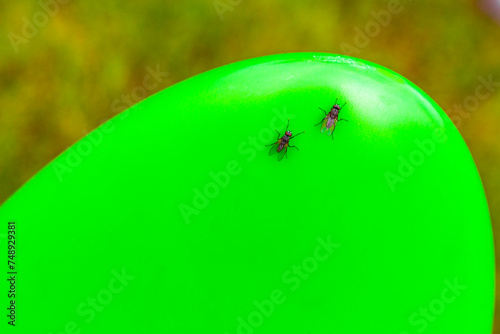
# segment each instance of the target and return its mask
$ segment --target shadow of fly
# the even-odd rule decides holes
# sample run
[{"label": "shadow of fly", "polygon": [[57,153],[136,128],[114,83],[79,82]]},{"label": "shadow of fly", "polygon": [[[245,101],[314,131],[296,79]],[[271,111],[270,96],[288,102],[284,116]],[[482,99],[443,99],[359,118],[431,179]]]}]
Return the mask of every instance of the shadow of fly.
[{"label": "shadow of fly", "polygon": [[277,141],[274,143],[265,146],[272,146],[269,152],[269,155],[272,155],[278,153],[277,161],[281,161],[285,155],[287,158],[287,150],[289,147],[293,147],[297,149],[298,150],[297,146],[292,146],[289,144],[290,140],[291,139],[303,133],[305,133],[305,131],[302,132],[294,136],[293,136],[291,131],[288,131],[289,122],[288,118],[288,123],[285,132],[285,133],[282,137],[280,134],[277,130],[275,130],[278,134]]},{"label": "shadow of fly", "polygon": [[[322,123],[321,130],[322,134],[323,132],[327,131],[327,135],[332,135],[333,132],[336,126],[337,122],[342,120],[349,121],[345,119],[339,119],[338,116],[341,109],[345,106],[347,102],[341,107],[337,104],[338,98],[337,98],[335,103],[328,114],[324,109],[320,108],[325,114],[325,116],[323,120],[314,126],[316,126]],[[333,135],[332,138],[333,140]]]}]

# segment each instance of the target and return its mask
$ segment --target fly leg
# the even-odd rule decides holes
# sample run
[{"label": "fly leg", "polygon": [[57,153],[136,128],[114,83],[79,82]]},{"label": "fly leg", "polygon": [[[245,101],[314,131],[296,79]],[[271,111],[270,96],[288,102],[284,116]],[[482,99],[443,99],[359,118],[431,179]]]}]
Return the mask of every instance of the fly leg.
[{"label": "fly leg", "polygon": [[[280,139],[280,133],[276,130],[275,130],[278,134],[277,141],[281,140]],[[276,142],[273,143],[268,145],[264,145],[266,146],[270,146],[276,144]]]},{"label": "fly leg", "polygon": [[278,130],[275,129],[275,130],[278,134],[277,140],[281,139],[280,138],[280,132],[279,134]]},{"label": "fly leg", "polygon": [[[321,108],[319,106],[319,110],[320,108],[324,113],[325,115],[325,119],[327,115],[327,112]],[[322,122],[321,120],[318,124],[314,125],[316,126],[322,123],[324,119],[323,117]]]},{"label": "fly leg", "polygon": [[291,139],[301,134],[305,133],[305,131],[302,132],[297,134],[289,138]]}]

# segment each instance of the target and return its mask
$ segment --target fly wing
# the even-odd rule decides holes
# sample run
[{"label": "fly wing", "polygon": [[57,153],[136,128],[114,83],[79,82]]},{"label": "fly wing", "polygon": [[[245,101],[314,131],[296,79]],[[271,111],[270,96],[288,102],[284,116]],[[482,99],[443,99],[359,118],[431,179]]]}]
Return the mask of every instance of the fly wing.
[{"label": "fly wing", "polygon": [[273,154],[277,153],[277,150],[281,140],[278,140],[271,148],[269,152],[269,155],[273,155]]},{"label": "fly wing", "polygon": [[327,128],[328,119],[330,118],[326,117],[325,117],[322,124],[321,129],[321,133],[323,133]]},{"label": "fly wing", "polygon": [[277,160],[280,161],[281,161],[286,154],[287,149],[289,145],[287,144],[286,143],[280,152],[278,152],[278,155]]},{"label": "fly wing", "polygon": [[337,123],[337,119],[335,118],[333,118],[331,124],[331,125],[328,129],[327,135],[330,136],[333,132],[335,128]]}]

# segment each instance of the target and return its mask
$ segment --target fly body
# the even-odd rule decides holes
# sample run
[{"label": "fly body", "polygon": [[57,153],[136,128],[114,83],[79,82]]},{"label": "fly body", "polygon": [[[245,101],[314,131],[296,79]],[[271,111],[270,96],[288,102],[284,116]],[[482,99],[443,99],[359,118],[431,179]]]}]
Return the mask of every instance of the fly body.
[{"label": "fly body", "polygon": [[[322,133],[326,131],[328,135],[332,135],[338,121],[342,120],[346,120],[344,119],[339,119],[339,113],[341,109],[345,106],[347,102],[341,107],[337,104],[337,102],[338,98],[337,98],[335,103],[328,114],[324,109],[320,108],[325,114],[325,117],[318,124],[314,125],[316,126],[322,123],[321,130]],[[332,138],[333,140],[333,135]]]},{"label": "fly body", "polygon": [[305,131],[302,132],[294,136],[293,136],[291,131],[288,131],[289,121],[288,119],[288,123],[285,132],[286,133],[282,136],[277,130],[275,130],[278,134],[277,141],[271,144],[265,146],[272,146],[269,152],[269,155],[278,154],[278,158],[277,156],[278,161],[280,161],[286,156],[287,158],[287,150],[289,147],[293,147],[297,149],[298,150],[297,146],[292,146],[289,144],[291,139],[305,132]]}]

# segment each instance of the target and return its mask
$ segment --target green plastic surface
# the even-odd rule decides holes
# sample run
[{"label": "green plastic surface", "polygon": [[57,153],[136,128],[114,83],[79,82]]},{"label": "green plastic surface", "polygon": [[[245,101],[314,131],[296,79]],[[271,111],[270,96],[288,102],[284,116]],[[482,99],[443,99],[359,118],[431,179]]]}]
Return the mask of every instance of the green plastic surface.
[{"label": "green plastic surface", "polygon": [[[335,334],[491,333],[494,298],[494,252],[488,208],[478,173],[463,138],[439,106],[411,82],[386,68],[359,59],[329,54],[298,53],[264,57],[231,64],[193,77],[155,94],[105,123],[55,159],[28,182],[0,208],[0,221],[5,272],[7,263],[7,222],[15,222],[15,327],[9,325],[8,281],[2,284],[3,333],[160,333],[235,334],[240,333]],[[292,133],[307,132],[291,140],[287,159],[278,162],[265,146],[276,141],[276,129],[283,135],[288,118]],[[332,139],[315,126],[334,103],[337,97],[343,109]]]}]

